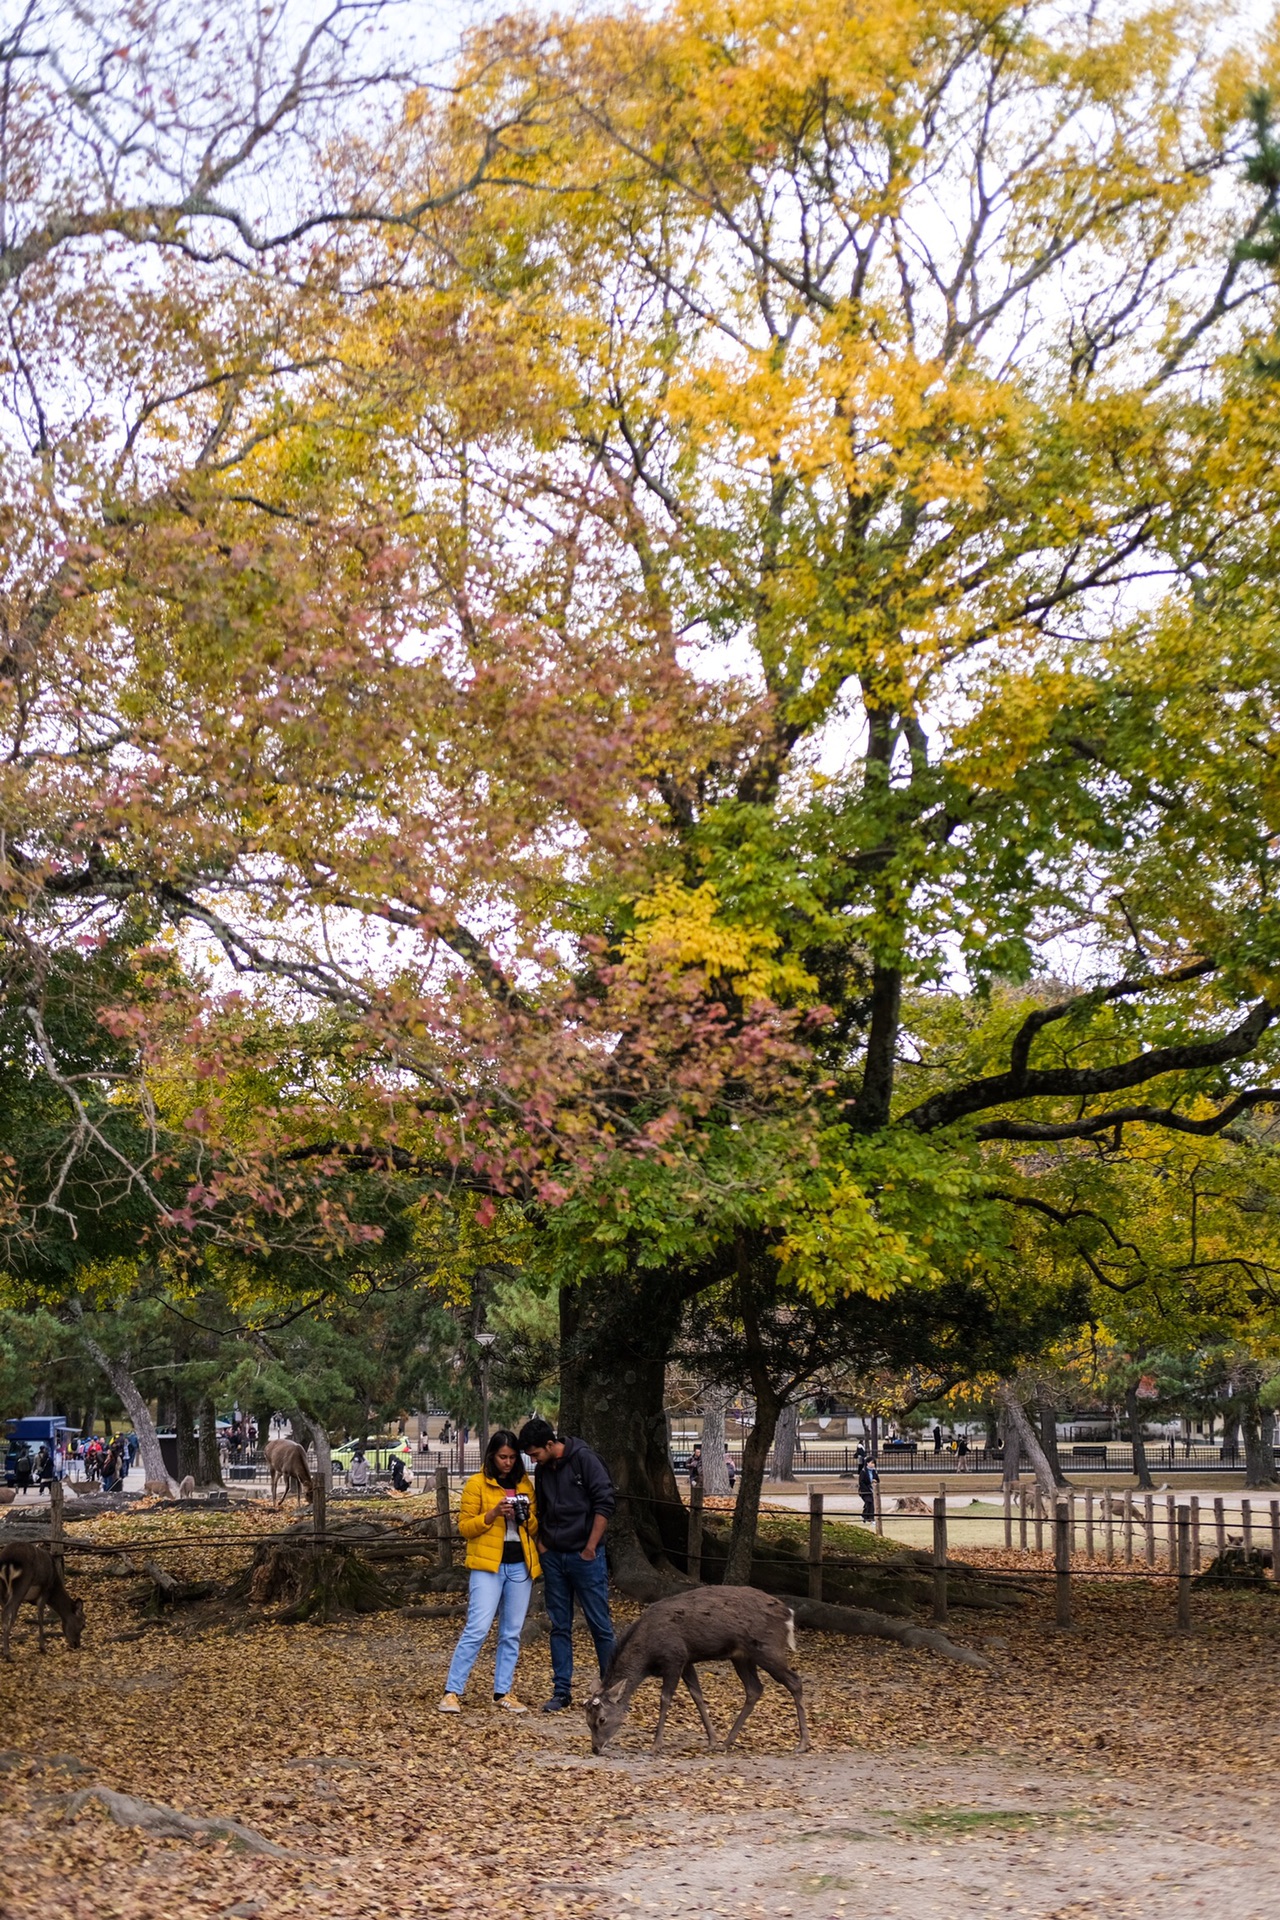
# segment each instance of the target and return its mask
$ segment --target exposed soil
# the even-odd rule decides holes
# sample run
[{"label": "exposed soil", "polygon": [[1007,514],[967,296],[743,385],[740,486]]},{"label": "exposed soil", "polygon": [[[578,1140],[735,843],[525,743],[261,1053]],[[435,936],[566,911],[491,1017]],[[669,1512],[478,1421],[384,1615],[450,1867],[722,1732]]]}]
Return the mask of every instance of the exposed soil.
[{"label": "exposed soil", "polygon": [[[821,1756],[805,1767],[756,1759],[733,1770],[748,1781],[788,1781],[791,1801],[785,1810],[763,1808],[746,1829],[713,1815],[670,1820],[679,1851],[650,1852],[604,1881],[604,1909],[617,1915],[734,1916],[734,1920],[862,1920],[901,1915],[912,1920],[995,1920],[999,1916],[1034,1916],[1036,1920],[1167,1920],[1212,1915],[1215,1920],[1274,1920],[1280,1857],[1272,1794],[1263,1792],[1167,1791],[1157,1780],[1090,1768],[1046,1769],[1011,1760],[955,1760],[935,1750],[914,1752],[904,1770],[867,1755]],[[695,1807],[716,1797],[704,1763],[688,1765],[689,1798]]]}]

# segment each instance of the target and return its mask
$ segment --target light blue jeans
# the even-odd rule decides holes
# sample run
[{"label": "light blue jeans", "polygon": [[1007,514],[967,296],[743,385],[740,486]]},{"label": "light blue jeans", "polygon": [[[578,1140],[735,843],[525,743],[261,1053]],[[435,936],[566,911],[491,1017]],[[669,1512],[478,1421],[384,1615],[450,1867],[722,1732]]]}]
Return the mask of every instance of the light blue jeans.
[{"label": "light blue jeans", "polygon": [[468,1618],[451,1659],[445,1691],[461,1695],[494,1619],[498,1615],[499,1629],[495,1660],[494,1693],[505,1694],[511,1691],[519,1655],[521,1631],[530,1601],[533,1586],[526,1564],[503,1563],[496,1572],[470,1571]]}]

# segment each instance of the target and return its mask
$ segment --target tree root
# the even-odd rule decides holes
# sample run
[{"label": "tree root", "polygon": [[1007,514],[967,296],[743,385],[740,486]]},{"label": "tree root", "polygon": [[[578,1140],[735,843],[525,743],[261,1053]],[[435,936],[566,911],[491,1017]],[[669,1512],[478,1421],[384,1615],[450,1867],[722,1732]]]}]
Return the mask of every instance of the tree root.
[{"label": "tree root", "polygon": [[[943,1632],[892,1618],[872,1609],[816,1601],[790,1594],[781,1595],[793,1609],[797,1626],[820,1631],[886,1639],[905,1646],[925,1649],[955,1662],[986,1671],[992,1670],[992,1662],[984,1655],[951,1641]],[[638,1567],[635,1556],[620,1569],[614,1568],[614,1578],[621,1591],[645,1605],[674,1593],[691,1590],[694,1583],[673,1569],[663,1570],[647,1562]]]},{"label": "tree root", "polygon": [[169,1807],[147,1802],[96,1784],[68,1795],[63,1802],[63,1818],[72,1818],[91,1802],[98,1802],[119,1826],[138,1828],[160,1837],[196,1840],[227,1839],[246,1852],[282,1859],[296,1859],[305,1857],[283,1849],[255,1830],[225,1817],[188,1815]]},{"label": "tree root", "polygon": [[871,1610],[799,1598],[790,1599],[797,1626],[814,1630],[887,1639],[909,1647],[926,1649],[950,1660],[986,1671],[992,1670],[992,1663],[986,1656],[952,1641],[938,1629],[917,1626]]},{"label": "tree root", "polygon": [[331,1548],[319,1549],[301,1538],[296,1542],[270,1542],[259,1548],[250,1569],[233,1584],[232,1594],[255,1605],[268,1606],[285,1603],[273,1617],[277,1624],[292,1624],[312,1620],[327,1620],[340,1613],[364,1613],[394,1609],[398,1601],[376,1572],[354,1552]]}]

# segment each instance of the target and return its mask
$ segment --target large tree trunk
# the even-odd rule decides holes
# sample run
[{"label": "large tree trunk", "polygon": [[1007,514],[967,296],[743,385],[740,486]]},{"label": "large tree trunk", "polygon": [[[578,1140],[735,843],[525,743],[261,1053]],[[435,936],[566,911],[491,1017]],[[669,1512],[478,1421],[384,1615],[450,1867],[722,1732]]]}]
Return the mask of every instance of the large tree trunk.
[{"label": "large tree trunk", "polygon": [[1142,1416],[1135,1381],[1126,1388],[1125,1395],[1126,1420],[1132,1445],[1134,1468],[1139,1488],[1145,1490],[1153,1488],[1154,1484],[1149,1467],[1142,1431]]},{"label": "large tree trunk", "polygon": [[794,1464],[800,1414],[798,1403],[793,1401],[784,1407],[778,1420],[775,1438],[775,1478],[779,1481],[790,1482],[795,1480]]},{"label": "large tree trunk", "polygon": [[207,1395],[201,1400],[199,1413],[198,1480],[202,1486],[221,1486],[223,1482],[218,1441],[215,1404],[211,1395]]},{"label": "large tree trunk", "polygon": [[729,1478],[726,1460],[726,1414],[732,1398],[732,1390],[719,1384],[709,1383],[702,1390],[699,1403],[703,1420],[702,1441],[702,1482],[704,1494],[724,1496],[730,1492]]},{"label": "large tree trunk", "polygon": [[290,1414],[290,1421],[299,1442],[305,1449],[309,1443],[316,1453],[317,1474],[323,1478],[326,1489],[331,1489],[333,1484],[332,1463],[332,1450],[328,1432],[325,1426],[299,1407]]},{"label": "large tree trunk", "polygon": [[773,1443],[781,1406],[770,1390],[762,1394],[757,1386],[755,1419],[746,1440],[731,1533],[728,1558],[723,1578],[724,1585],[750,1585],[757,1536],[760,1501],[769,1451]]},{"label": "large tree trunk", "polygon": [[175,1398],[175,1416],[177,1475],[179,1482],[189,1476],[194,1480],[197,1476],[199,1465],[199,1453],[193,1405],[187,1393],[179,1386]]},{"label": "large tree trunk", "polygon": [[145,1479],[172,1485],[161,1451],[155,1426],[148,1407],[131,1377],[128,1354],[117,1359],[109,1356],[91,1336],[82,1332],[85,1349],[107,1378],[113,1390],[124,1406],[138,1439]]},{"label": "large tree trunk", "polygon": [[1005,1429],[1008,1436],[1011,1427],[1017,1435],[1021,1450],[1028,1460],[1043,1491],[1051,1497],[1059,1490],[1059,1485],[1030,1420],[1012,1382],[1001,1381],[998,1391],[998,1397],[1005,1414]]},{"label": "large tree trunk", "polygon": [[756,1309],[749,1292],[745,1289],[739,1294],[738,1305],[744,1331],[751,1386],[755,1400],[753,1424],[746,1441],[723,1583],[728,1586],[750,1584],[758,1527],[759,1507],[766,1465],[784,1403],[770,1374]]},{"label": "large tree trunk", "polygon": [[1018,1431],[1014,1423],[1006,1416],[1003,1429],[1003,1459],[1002,1482],[1004,1489],[1010,1489],[1018,1484],[1021,1464],[1022,1452]]},{"label": "large tree trunk", "polygon": [[1245,1486],[1251,1489],[1269,1489],[1277,1485],[1274,1464],[1274,1413],[1261,1409],[1256,1398],[1250,1397],[1243,1402],[1241,1424],[1244,1445],[1246,1473]]},{"label": "large tree trunk", "polygon": [[682,1275],[640,1269],[623,1281],[591,1279],[561,1292],[561,1431],[583,1438],[607,1462],[619,1495],[607,1542],[610,1569],[617,1584],[634,1599],[651,1600],[668,1590],[663,1578],[686,1564],[687,1513],[671,1464],[664,1407],[665,1372],[691,1286]]},{"label": "large tree trunk", "polygon": [[1059,1456],[1056,1436],[1057,1414],[1056,1409],[1043,1386],[1037,1386],[1037,1406],[1039,1434],[1044,1453],[1054,1477],[1055,1487],[1062,1488],[1067,1484]]}]

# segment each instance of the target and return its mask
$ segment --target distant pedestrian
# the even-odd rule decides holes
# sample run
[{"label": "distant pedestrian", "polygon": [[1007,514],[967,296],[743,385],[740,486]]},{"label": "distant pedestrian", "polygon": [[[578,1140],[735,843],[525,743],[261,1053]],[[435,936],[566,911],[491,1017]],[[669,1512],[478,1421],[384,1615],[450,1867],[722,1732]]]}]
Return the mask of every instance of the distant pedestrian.
[{"label": "distant pedestrian", "polygon": [[964,1470],[965,1462],[969,1452],[969,1443],[966,1435],[962,1434],[957,1437],[956,1445],[957,1463],[960,1470]]},{"label": "distant pedestrian", "polygon": [[943,1439],[942,1430],[940,1424],[935,1423],[932,1430],[933,1444],[933,1450],[936,1455],[942,1451]]},{"label": "distant pedestrian", "polygon": [[17,1493],[21,1494],[29,1491],[32,1481],[33,1463],[29,1447],[24,1443],[19,1444],[14,1467],[14,1482]]},{"label": "distant pedestrian", "polygon": [[37,1491],[43,1493],[49,1493],[54,1476],[54,1466],[52,1450],[47,1443],[42,1443],[36,1459],[35,1476]]},{"label": "distant pedestrian", "polygon": [[691,1488],[701,1482],[702,1476],[702,1449],[700,1444],[695,1444],[691,1453],[688,1468],[688,1477]]},{"label": "distant pedestrian", "polygon": [[875,1520],[875,1492],[879,1477],[874,1461],[865,1457],[859,1468],[857,1483],[863,1501],[862,1512],[863,1520]]},{"label": "distant pedestrian", "polygon": [[737,1473],[736,1466],[727,1446],[725,1452],[725,1461],[729,1484],[730,1492],[734,1491]]}]

